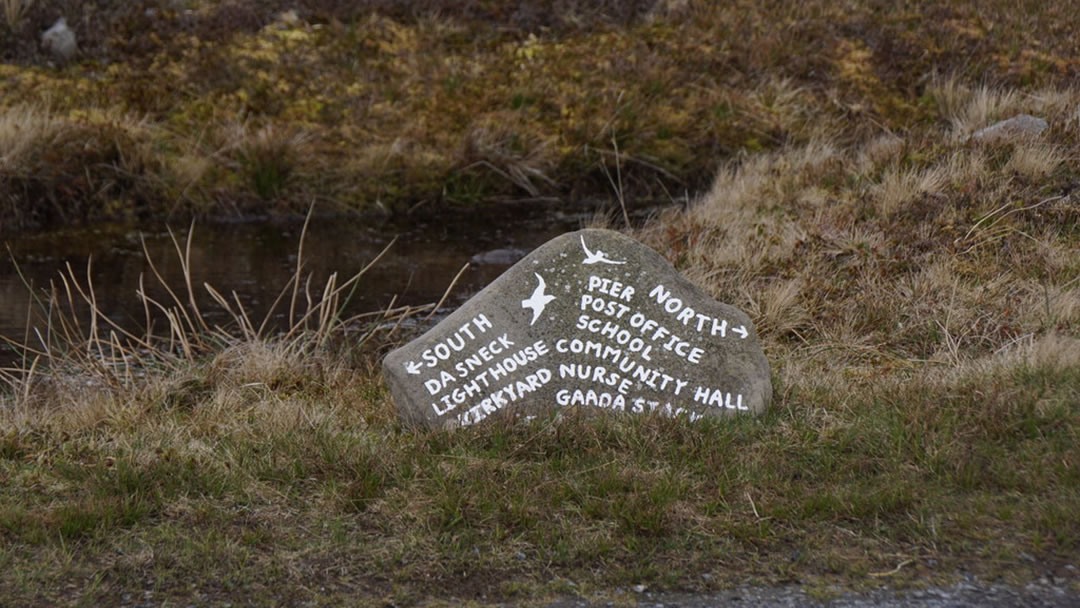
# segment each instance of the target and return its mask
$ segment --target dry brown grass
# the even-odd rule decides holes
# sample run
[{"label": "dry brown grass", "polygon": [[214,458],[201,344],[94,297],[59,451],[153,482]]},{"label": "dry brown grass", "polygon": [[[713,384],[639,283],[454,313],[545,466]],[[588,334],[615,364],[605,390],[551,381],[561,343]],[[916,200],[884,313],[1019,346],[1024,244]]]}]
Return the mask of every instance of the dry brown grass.
[{"label": "dry brown grass", "polygon": [[[1021,337],[1075,326],[1070,322],[1077,264],[1062,257],[1075,242],[1075,218],[1070,219],[1071,195],[1053,195],[1069,178],[1059,171],[1065,158],[1077,158],[1078,148],[1073,112],[1080,99],[1066,91],[1024,96],[1016,92],[964,87],[950,80],[936,85],[946,107],[962,108],[963,126],[953,125],[952,132],[967,132],[1012,112],[1036,111],[1053,125],[1049,135],[980,147],[934,129],[909,132],[904,140],[888,133],[851,149],[820,141],[746,159],[721,170],[712,188],[684,213],[673,210],[642,230],[640,236],[678,260],[682,270],[717,295],[749,309],[777,357],[785,361],[791,351],[826,337],[829,342],[850,338],[854,349],[874,354],[868,363],[936,361],[953,365],[975,359]],[[1051,307],[1036,304],[1035,292],[1046,294]]]},{"label": "dry brown grass", "polygon": [[17,31],[21,28],[24,17],[34,3],[34,0],[3,0],[0,4],[3,14],[5,22],[10,30]]},{"label": "dry brown grass", "polygon": [[1016,146],[1005,168],[1007,170],[1011,170],[1030,180],[1035,180],[1044,178],[1051,174],[1064,160],[1060,152],[1053,145],[1025,143]]},{"label": "dry brown grass", "polygon": [[[243,372],[270,377],[285,372],[289,365],[305,366],[309,354],[325,349],[332,340],[353,334],[364,319],[392,324],[431,307],[403,307],[345,318],[340,314],[353,286],[393,245],[393,241],[366,266],[345,281],[332,272],[322,287],[312,285],[312,277],[304,274],[304,243],[308,225],[305,221],[300,239],[295,270],[262,320],[251,317],[236,293],[223,294],[208,283],[200,286],[227,313],[228,323],[209,325],[197,302],[196,287],[192,282],[191,245],[194,223],[183,241],[169,230],[185,283],[178,288],[165,283],[144,247],[152,275],[148,280],[158,282],[170,298],[162,301],[149,296],[142,276],[137,294],[146,315],[142,333],[119,325],[97,307],[97,290],[91,280],[91,259],[82,277],[70,265],[46,291],[30,293],[32,304],[28,325],[34,325],[33,335],[20,343],[2,336],[24,355],[22,366],[0,370],[0,378],[9,385],[15,410],[81,409],[88,396],[76,384],[122,397],[154,385],[155,379],[169,385],[188,368],[211,355],[223,361],[239,361]],[[273,316],[287,311],[286,330],[274,330]],[[373,337],[375,330],[365,325],[366,331],[353,336],[361,346]],[[164,324],[165,330],[155,334],[155,320]],[[297,371],[292,380],[298,383],[304,376]],[[252,384],[268,383],[265,379]]]},{"label": "dry brown grass", "polygon": [[0,145],[4,151],[0,158],[0,166],[5,171],[19,171],[24,168],[27,155],[38,146],[42,140],[46,140],[55,134],[59,126],[45,112],[24,106],[7,109],[0,117]]},{"label": "dry brown grass", "polygon": [[145,206],[138,193],[149,187],[148,182],[160,179],[160,160],[153,147],[161,140],[160,130],[148,121],[116,109],[84,108],[72,116],[49,110],[50,103],[39,102],[0,107],[0,193],[0,220],[3,231],[46,225],[76,223],[92,218],[109,217],[133,218]]}]

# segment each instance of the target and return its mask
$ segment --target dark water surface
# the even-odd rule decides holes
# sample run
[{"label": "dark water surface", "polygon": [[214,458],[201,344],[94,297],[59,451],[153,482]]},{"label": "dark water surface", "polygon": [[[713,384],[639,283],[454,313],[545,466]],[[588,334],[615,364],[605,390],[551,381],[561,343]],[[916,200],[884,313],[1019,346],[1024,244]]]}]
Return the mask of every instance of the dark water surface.
[{"label": "dark water surface", "polygon": [[[504,272],[516,259],[558,234],[582,227],[592,214],[520,209],[408,224],[362,218],[312,218],[303,251],[304,273],[313,273],[312,296],[317,299],[329,274],[337,271],[339,285],[369,263],[397,235],[398,240],[384,257],[360,281],[345,311],[350,314],[383,309],[396,299],[396,305],[432,303],[438,301],[462,266],[472,261],[447,301],[448,306],[458,305]],[[186,299],[181,265],[167,230],[123,225],[105,225],[88,228],[27,235],[0,235],[6,249],[0,262],[0,334],[21,342],[27,334],[29,292],[24,282],[31,282],[37,290],[50,284],[69,263],[84,286],[88,259],[92,259],[91,272],[99,309],[126,328],[141,329],[145,313],[136,293],[141,273],[149,294],[163,304],[172,300],[155,279],[142,251],[143,238],[155,266],[176,293]],[[285,221],[209,222],[195,224],[191,249],[192,282],[201,308],[210,322],[226,323],[229,318],[201,286],[206,282],[226,296],[234,290],[257,324],[293,274],[303,219]],[[187,224],[172,227],[182,247],[189,229]],[[288,299],[276,309],[278,322],[283,324],[288,308]],[[10,362],[13,354],[0,345],[0,362]]]}]

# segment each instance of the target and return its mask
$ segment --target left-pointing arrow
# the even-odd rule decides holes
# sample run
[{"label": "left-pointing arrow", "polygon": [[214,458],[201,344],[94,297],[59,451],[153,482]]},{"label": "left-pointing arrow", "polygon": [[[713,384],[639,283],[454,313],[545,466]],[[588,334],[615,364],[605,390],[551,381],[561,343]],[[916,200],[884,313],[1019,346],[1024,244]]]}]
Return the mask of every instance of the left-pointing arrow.
[{"label": "left-pointing arrow", "polygon": [[410,361],[404,363],[407,373],[415,375],[420,373],[421,366],[423,365]]}]

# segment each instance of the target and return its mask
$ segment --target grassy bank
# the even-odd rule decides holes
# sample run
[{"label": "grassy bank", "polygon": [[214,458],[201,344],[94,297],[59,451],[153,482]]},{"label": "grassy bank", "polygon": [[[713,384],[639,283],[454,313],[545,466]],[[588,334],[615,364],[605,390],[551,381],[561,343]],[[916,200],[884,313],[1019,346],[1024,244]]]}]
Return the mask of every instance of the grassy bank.
[{"label": "grassy bank", "polygon": [[[1065,7],[1024,7],[1014,2],[926,3],[919,9],[898,10],[887,3],[629,2],[586,3],[554,1],[278,2],[97,2],[32,2],[24,15],[0,26],[0,230],[106,218],[296,212],[315,200],[347,210],[432,210],[519,199],[610,197],[609,175],[621,174],[625,193],[637,199],[668,200],[701,190],[718,167],[734,157],[806,143],[826,134],[849,144],[883,131],[946,123],[950,116],[928,91],[935,74],[1033,90],[1075,81],[1080,60]],[[82,49],[74,61],[57,66],[37,48],[37,31],[63,13],[76,32]]]},{"label": "grassy bank", "polygon": [[[174,330],[161,338],[109,335],[106,324],[65,324],[54,314],[50,341],[33,373],[12,374],[0,408],[0,583],[15,604],[120,603],[127,598],[224,604],[414,603],[432,597],[487,600],[601,592],[641,584],[654,588],[713,589],[741,583],[804,583],[816,589],[949,581],[965,572],[1018,584],[1048,574],[1079,591],[1080,505],[1080,227],[1075,199],[1080,97],[1075,91],[990,89],[948,78],[927,84],[924,104],[950,121],[919,122],[862,139],[821,135],[742,158],[720,168],[710,189],[687,208],[667,211],[635,232],[709,292],[748,311],[759,329],[774,370],[775,403],[763,418],[696,424],[651,417],[594,417],[576,410],[533,422],[503,423],[453,432],[417,433],[400,428],[377,371],[380,352],[408,335],[333,317],[346,283],[333,287],[292,335],[267,337],[237,309],[231,328],[205,328],[180,285],[168,308]],[[983,141],[968,138],[975,130],[1022,111],[1042,116],[1051,126],[1042,134]],[[284,298],[299,320],[304,296],[286,286]],[[81,296],[58,292],[53,312]]]}]

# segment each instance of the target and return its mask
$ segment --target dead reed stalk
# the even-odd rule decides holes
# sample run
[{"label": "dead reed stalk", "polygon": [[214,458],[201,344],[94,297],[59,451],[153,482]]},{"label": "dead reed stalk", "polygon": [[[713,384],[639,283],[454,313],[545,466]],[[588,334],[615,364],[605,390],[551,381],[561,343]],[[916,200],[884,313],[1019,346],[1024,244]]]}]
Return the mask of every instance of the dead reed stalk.
[{"label": "dead reed stalk", "polygon": [[[328,345],[333,337],[362,326],[357,343],[363,345],[379,332],[392,330],[407,318],[436,309],[435,305],[388,307],[382,310],[347,316],[343,313],[361,278],[378,263],[396,242],[396,238],[359,271],[343,281],[333,272],[320,289],[312,290],[313,275],[302,273],[304,242],[310,217],[310,210],[298,246],[296,268],[260,321],[254,321],[235,290],[226,295],[208,283],[202,285],[209,297],[227,313],[228,323],[210,325],[197,300],[191,262],[192,224],[183,245],[175,233],[169,231],[181,269],[185,294],[168,285],[143,240],[143,252],[153,277],[168,296],[162,300],[149,295],[144,275],[140,275],[136,295],[144,310],[144,327],[139,330],[128,329],[110,318],[100,307],[92,277],[93,261],[89,259],[83,276],[69,264],[47,290],[38,291],[23,278],[32,300],[23,341],[0,337],[22,355],[19,364],[0,369],[0,382],[8,385],[18,400],[27,401],[35,384],[59,374],[84,377],[87,382],[119,391],[132,388],[152,370],[175,372],[217,352],[246,343],[274,342],[284,347],[284,352],[299,356]],[[272,333],[274,315],[287,294],[290,298],[286,327]],[[167,321],[164,331],[154,331],[154,317]],[[30,329],[36,315],[38,325]],[[299,293],[303,282],[303,303]]]}]

